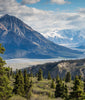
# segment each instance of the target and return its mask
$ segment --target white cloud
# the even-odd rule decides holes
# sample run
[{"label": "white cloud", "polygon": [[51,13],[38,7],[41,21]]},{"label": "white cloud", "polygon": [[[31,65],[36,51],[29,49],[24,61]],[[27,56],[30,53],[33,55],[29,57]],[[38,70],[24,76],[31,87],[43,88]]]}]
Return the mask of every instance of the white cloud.
[{"label": "white cloud", "polygon": [[63,0],[51,0],[52,3],[55,3],[61,5],[68,3],[67,4],[71,3],[71,2]]},{"label": "white cloud", "polygon": [[[73,13],[61,12],[45,11],[34,8],[31,8],[16,2],[15,0],[0,0],[0,16],[6,14],[14,15],[15,16],[19,18],[24,21],[24,22],[30,26],[34,29],[40,32],[40,33],[44,33],[44,34],[57,30],[55,31],[66,29],[81,29],[85,28],[84,25],[85,27],[85,15],[83,11],[83,14],[79,12]],[[82,13],[82,10],[81,11]]]},{"label": "white cloud", "polygon": [[22,2],[20,3],[25,4],[33,4],[41,1],[39,0],[22,0]]}]

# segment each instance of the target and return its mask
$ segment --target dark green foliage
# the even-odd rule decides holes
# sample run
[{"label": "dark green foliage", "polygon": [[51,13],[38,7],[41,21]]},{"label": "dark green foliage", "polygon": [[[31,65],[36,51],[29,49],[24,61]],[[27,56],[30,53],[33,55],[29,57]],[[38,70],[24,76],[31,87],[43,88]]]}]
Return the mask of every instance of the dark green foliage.
[{"label": "dark green foliage", "polygon": [[31,88],[33,84],[32,79],[30,82],[30,88]]},{"label": "dark green foliage", "polygon": [[6,75],[2,75],[4,76],[0,77],[0,100],[7,100],[12,94],[12,89],[9,85],[9,81]]},{"label": "dark green foliage", "polygon": [[13,79],[14,78],[14,74],[12,68],[10,70],[10,77],[11,75]]},{"label": "dark green foliage", "polygon": [[28,99],[30,97],[31,93],[32,81],[30,83],[28,75],[26,70],[24,70],[24,77],[21,71],[19,70],[16,75],[15,80],[14,86],[14,90],[13,90],[15,94],[16,94],[26,97]]},{"label": "dark green foliage", "polygon": [[27,91],[27,97],[26,95],[27,100],[29,100],[30,96],[31,97],[32,92],[31,88],[28,93]]},{"label": "dark green foliage", "polygon": [[26,70],[24,70],[24,87],[25,93],[25,97],[29,100],[29,99],[31,95],[31,93],[32,81],[30,83],[28,75]]},{"label": "dark green foliage", "polygon": [[19,95],[24,96],[25,95],[24,86],[24,78],[22,73],[19,69],[19,72],[16,74],[14,86],[14,93]]},{"label": "dark green foliage", "polygon": [[3,54],[5,50],[5,49],[2,45],[1,43],[0,46],[0,53]]},{"label": "dark green foliage", "polygon": [[48,80],[51,80],[51,76],[49,71],[48,74]]},{"label": "dark green foliage", "polygon": [[29,92],[30,86],[29,78],[27,74],[27,72],[28,71],[24,70],[24,84],[25,94],[27,94]]},{"label": "dark green foliage", "polygon": [[72,89],[73,89],[73,90],[70,95],[70,98],[75,98],[80,99],[78,98],[82,97],[83,89],[82,91],[81,85],[81,81],[78,76],[76,76],[74,81],[74,85]]},{"label": "dark green foliage", "polygon": [[52,80],[51,87],[51,88],[55,89],[55,84],[54,80]]},{"label": "dark green foliage", "polygon": [[41,81],[43,78],[43,73],[41,69],[39,69],[38,76],[38,81]]},{"label": "dark green foliage", "polygon": [[3,67],[6,63],[0,56],[0,67]]},{"label": "dark green foliage", "polygon": [[[5,68],[5,67],[3,67],[5,63],[5,61],[3,61],[3,59],[0,57],[0,100],[7,100],[12,95],[12,88],[9,86],[9,79],[8,78],[9,77],[8,73],[9,73],[9,68]],[[4,47],[1,46],[1,44],[0,44],[0,53],[3,54],[5,50]],[[8,76],[8,77],[7,77]]]},{"label": "dark green foliage", "polygon": [[56,83],[59,82],[60,78],[58,74],[56,78]]},{"label": "dark green foliage", "polygon": [[66,100],[67,100],[68,96],[68,89],[67,85],[63,84],[63,92],[64,90],[63,95]]},{"label": "dark green foliage", "polygon": [[7,75],[10,80],[10,70],[8,70]]},{"label": "dark green foliage", "polygon": [[62,84],[59,80],[56,86],[55,97],[62,97],[63,95],[63,91]]},{"label": "dark green foliage", "polygon": [[84,87],[83,91],[85,92],[85,78],[83,82],[84,82]]},{"label": "dark green foliage", "polygon": [[70,82],[71,80],[71,76],[70,72],[67,72],[66,76],[65,77],[65,82]]},{"label": "dark green foliage", "polygon": [[65,85],[63,84],[65,83],[63,83],[59,80],[56,86],[55,96],[56,98],[59,97],[63,98],[67,98],[68,92],[67,86]]},{"label": "dark green foliage", "polygon": [[81,80],[81,75],[79,75],[79,79]]}]

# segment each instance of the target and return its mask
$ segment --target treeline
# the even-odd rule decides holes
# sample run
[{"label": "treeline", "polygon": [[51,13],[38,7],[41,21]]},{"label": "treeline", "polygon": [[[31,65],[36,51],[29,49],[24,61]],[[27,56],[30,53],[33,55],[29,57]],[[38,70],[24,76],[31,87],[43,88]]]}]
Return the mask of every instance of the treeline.
[{"label": "treeline", "polygon": [[[26,98],[27,98],[27,100],[29,99],[31,95],[32,85],[32,80],[31,80],[29,75],[28,75],[26,70],[25,69],[23,74],[20,70],[16,70],[16,72],[15,74],[12,70],[12,68],[7,68],[3,67],[6,63],[0,56],[0,100],[7,100],[12,96],[15,94],[22,96]],[[1,43],[0,46],[0,53],[3,54],[5,50],[4,47],[2,47]],[[13,86],[11,86],[11,79],[15,80],[14,81]]]},{"label": "treeline", "polygon": [[[48,80],[52,80],[51,84],[51,88],[55,89],[55,98],[59,98],[59,97],[64,99],[65,100],[73,100],[71,99],[76,100],[84,100],[85,98],[85,80],[83,80],[81,79],[81,75],[77,76],[76,75],[74,80],[71,80],[71,76],[70,72],[67,72],[67,73],[64,79],[61,79],[58,74],[55,80],[54,78],[52,79],[49,71],[48,73]],[[43,73],[41,69],[40,69],[38,73],[37,78],[38,81],[42,81],[43,79]],[[71,91],[69,91],[69,89],[67,85],[69,83],[71,85],[70,83],[73,82],[73,86],[71,87]]]},{"label": "treeline", "polygon": [[[25,69],[23,74],[20,70],[16,73],[16,74],[12,72],[11,74],[11,69],[9,68],[1,67],[0,70],[0,100],[7,100],[15,94],[18,95],[22,96],[26,98],[27,98],[27,100],[30,98],[32,89],[32,80],[30,80],[30,78],[27,73]],[[14,81],[13,86],[11,86],[10,82],[11,84],[11,79],[15,80]]]},{"label": "treeline", "polygon": [[[26,70],[23,71],[23,72],[20,70],[16,70],[15,74],[12,70],[13,69],[3,67],[4,65],[5,64],[6,64],[4,60],[0,57],[0,100],[7,100],[12,96],[16,94],[17,95],[23,96],[24,97],[28,99],[26,100],[29,100],[30,96],[31,96],[33,83],[32,81],[32,77],[36,77],[37,79],[37,81],[42,81],[44,79],[43,74],[43,73],[42,69],[39,69],[38,74],[37,72],[35,76],[31,73],[33,72],[29,73],[28,74]],[[56,77],[56,79],[51,77],[50,72],[46,72],[48,73],[48,76],[46,80],[49,81],[47,80],[52,80],[51,85],[50,83],[50,88],[54,89],[55,93],[54,94],[54,98],[63,98],[63,100],[84,100],[85,98],[85,80],[83,80],[82,81],[81,76],[75,76],[74,80],[71,79],[71,75],[70,72],[67,72],[64,78],[62,80],[61,77],[60,78],[58,74]],[[0,53],[3,54],[5,50],[0,43]],[[72,89],[69,89],[67,84],[69,83],[70,84],[72,83],[73,84],[71,88]],[[15,80],[14,81],[13,86],[11,86],[11,79]]]}]

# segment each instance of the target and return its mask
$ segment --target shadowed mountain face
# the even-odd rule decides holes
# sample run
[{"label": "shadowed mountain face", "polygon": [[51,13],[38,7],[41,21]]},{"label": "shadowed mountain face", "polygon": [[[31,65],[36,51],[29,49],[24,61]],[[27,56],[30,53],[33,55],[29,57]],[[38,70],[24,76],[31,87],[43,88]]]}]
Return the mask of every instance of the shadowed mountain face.
[{"label": "shadowed mountain face", "polygon": [[41,34],[34,30],[19,19],[13,16],[7,15],[6,15],[0,18],[0,44],[1,42],[6,49],[6,51],[4,57],[5,58],[53,58],[62,57],[66,57],[70,58],[77,57],[81,54],[83,53],[81,52],[72,50],[62,46],[57,45],[43,37]]}]

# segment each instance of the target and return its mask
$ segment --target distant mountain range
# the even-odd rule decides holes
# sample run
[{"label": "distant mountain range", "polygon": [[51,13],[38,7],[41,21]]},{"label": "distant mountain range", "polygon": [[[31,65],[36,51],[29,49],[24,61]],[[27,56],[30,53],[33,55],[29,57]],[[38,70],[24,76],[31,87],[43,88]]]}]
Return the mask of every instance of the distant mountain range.
[{"label": "distant mountain range", "polygon": [[0,44],[1,42],[6,49],[6,51],[3,57],[7,59],[8,58],[41,58],[39,59],[44,58],[50,58],[65,57],[69,58],[78,57],[83,53],[78,51],[72,50],[63,46],[58,45],[48,40],[44,37],[38,32],[34,30],[19,19],[13,16],[11,16],[7,14],[3,16],[0,19]]},{"label": "distant mountain range", "polygon": [[43,35],[48,39],[52,41],[57,44],[64,46],[70,47],[71,48],[75,48],[73,47],[77,48],[76,47],[80,49],[85,49],[85,44],[84,46],[85,40],[85,30],[80,30],[68,29],[64,29],[66,30],[56,31],[50,32],[43,34],[41,35]]}]

